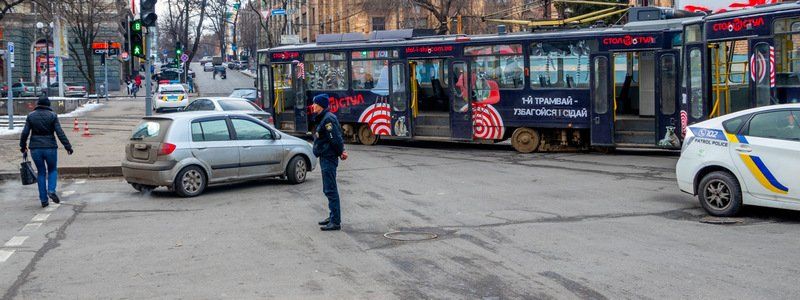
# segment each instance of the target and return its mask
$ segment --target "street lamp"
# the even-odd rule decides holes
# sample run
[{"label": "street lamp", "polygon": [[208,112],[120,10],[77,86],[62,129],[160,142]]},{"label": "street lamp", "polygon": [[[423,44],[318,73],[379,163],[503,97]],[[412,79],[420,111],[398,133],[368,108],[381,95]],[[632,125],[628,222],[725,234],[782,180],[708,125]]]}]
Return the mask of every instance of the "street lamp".
[{"label": "street lamp", "polygon": [[36,22],[36,28],[42,32],[45,37],[46,51],[46,78],[47,86],[46,90],[49,90],[51,85],[50,78],[50,39],[51,39],[50,35],[54,26],[51,21],[48,25],[50,26],[45,26],[45,24],[41,22]]}]

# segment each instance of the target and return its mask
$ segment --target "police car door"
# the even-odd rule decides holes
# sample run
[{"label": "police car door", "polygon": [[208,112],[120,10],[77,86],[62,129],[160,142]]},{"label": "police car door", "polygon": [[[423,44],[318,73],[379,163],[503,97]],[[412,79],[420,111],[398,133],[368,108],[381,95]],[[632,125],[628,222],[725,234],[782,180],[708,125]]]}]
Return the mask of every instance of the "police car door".
[{"label": "police car door", "polygon": [[800,172],[800,123],[798,119],[800,112],[786,109],[779,109],[755,113],[748,123],[743,126],[738,135],[729,135],[728,138],[731,142],[731,157],[739,172],[748,192],[754,196],[762,199],[784,201],[800,201],[800,181],[797,176]]}]

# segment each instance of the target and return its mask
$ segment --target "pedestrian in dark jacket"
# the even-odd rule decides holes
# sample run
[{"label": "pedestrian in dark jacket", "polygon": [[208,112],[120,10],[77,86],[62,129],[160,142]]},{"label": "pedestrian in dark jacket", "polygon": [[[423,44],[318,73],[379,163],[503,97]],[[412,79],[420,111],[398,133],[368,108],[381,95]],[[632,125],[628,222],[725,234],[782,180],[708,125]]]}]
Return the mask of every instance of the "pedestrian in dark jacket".
[{"label": "pedestrian in dark jacket", "polygon": [[330,213],[328,218],[320,222],[319,225],[324,225],[320,229],[324,231],[339,230],[341,227],[340,206],[340,201],[336,179],[337,170],[339,159],[346,160],[348,155],[344,148],[344,144],[340,125],[336,116],[328,110],[329,98],[328,94],[320,94],[313,98],[312,112],[316,114],[315,119],[317,125],[314,136],[313,152],[315,156],[319,157],[323,182],[323,191],[328,199]]},{"label": "pedestrian in dark jacket", "polygon": [[[41,95],[38,100],[36,108],[27,116],[25,125],[20,140],[20,144],[21,152],[26,156],[29,148],[38,173],[38,181],[39,197],[42,207],[47,207],[49,204],[48,197],[55,203],[60,203],[60,199],[56,193],[57,181],[57,153],[58,145],[56,141],[55,136],[60,140],[69,155],[73,155],[73,150],[71,145],[60,125],[57,114],[50,107],[50,101],[46,95]],[[30,143],[27,142],[30,136]]]}]

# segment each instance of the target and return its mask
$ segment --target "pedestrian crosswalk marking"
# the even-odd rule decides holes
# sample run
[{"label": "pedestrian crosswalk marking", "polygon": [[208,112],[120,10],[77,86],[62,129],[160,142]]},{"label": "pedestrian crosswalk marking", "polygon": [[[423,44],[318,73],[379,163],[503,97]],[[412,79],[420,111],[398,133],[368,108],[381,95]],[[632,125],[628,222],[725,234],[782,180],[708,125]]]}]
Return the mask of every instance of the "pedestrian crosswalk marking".
[{"label": "pedestrian crosswalk marking", "polygon": [[9,241],[4,244],[5,247],[16,247],[21,246],[28,237],[29,236],[13,236]]},{"label": "pedestrian crosswalk marking", "polygon": [[62,193],[62,196],[66,197],[71,195],[75,193],[75,191],[66,191]]},{"label": "pedestrian crosswalk marking", "polygon": [[42,223],[29,223],[24,226],[21,231],[34,231],[40,227]]},{"label": "pedestrian crosswalk marking", "polygon": [[38,214],[33,217],[32,222],[43,222],[47,220],[50,215],[51,214]]},{"label": "pedestrian crosswalk marking", "polygon": [[0,250],[0,263],[5,262],[15,251],[16,250]]},{"label": "pedestrian crosswalk marking", "polygon": [[78,179],[80,180],[76,180],[75,183],[76,184],[82,184],[86,183],[86,179]]},{"label": "pedestrian crosswalk marking", "polygon": [[46,212],[50,212],[55,211],[59,206],[60,208],[60,204],[50,204],[45,210]]}]

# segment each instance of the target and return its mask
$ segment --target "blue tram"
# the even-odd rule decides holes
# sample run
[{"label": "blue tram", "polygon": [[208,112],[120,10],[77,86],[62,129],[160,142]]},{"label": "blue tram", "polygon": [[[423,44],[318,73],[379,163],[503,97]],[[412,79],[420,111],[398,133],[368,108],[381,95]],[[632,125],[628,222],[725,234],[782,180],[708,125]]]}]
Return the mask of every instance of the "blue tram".
[{"label": "blue tram", "polygon": [[[704,17],[635,22],[621,26],[529,33],[472,36],[432,36],[419,30],[377,31],[368,36],[358,33],[319,35],[315,44],[284,46],[258,51],[258,85],[262,106],[275,115],[275,127],[290,133],[306,134],[313,125],[306,109],[314,95],[325,93],[331,97],[331,111],[338,115],[348,140],[374,145],[379,138],[487,142],[510,140],[516,151],[525,152],[588,148],[641,147],[680,148],[682,131],[688,124],[737,109],[736,101],[757,99],[758,84],[745,93],[732,86],[735,80],[748,81],[751,51],[736,44],[724,45],[726,61],[719,62],[723,50],[715,57],[713,45],[731,43],[730,37],[712,30],[725,22],[740,22],[743,15],[799,15],[796,4],[782,4],[774,6]],[[792,76],[780,79],[782,70],[793,70],[795,52],[784,45],[792,41],[793,22],[785,21],[786,36],[761,36],[772,34],[747,24],[750,35],[745,38],[755,51],[764,41],[774,48],[778,38],[787,57],[775,62],[775,86],[770,88],[770,103],[786,101],[796,93],[790,86]],[[739,60],[747,61],[743,66],[734,67]],[[737,52],[747,53],[748,59],[742,59]],[[717,75],[727,77],[724,86]],[[757,53],[755,61],[762,63]]]}]

